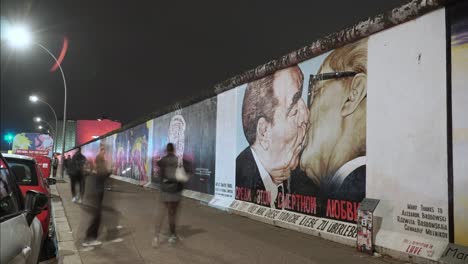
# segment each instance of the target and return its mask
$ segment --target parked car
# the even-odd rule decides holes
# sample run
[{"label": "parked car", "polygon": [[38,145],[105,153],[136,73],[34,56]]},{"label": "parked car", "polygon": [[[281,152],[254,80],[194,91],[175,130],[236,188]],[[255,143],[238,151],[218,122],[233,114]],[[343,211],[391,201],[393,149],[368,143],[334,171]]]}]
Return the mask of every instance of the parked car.
[{"label": "parked car", "polygon": [[32,263],[36,264],[39,260],[39,255],[41,250],[42,236],[42,228],[41,223],[35,215],[38,215],[47,204],[49,199],[45,194],[31,190],[27,191],[26,196],[23,198],[21,191],[12,172],[8,166],[6,161],[0,153],[0,250],[0,263]]},{"label": "parked car", "polygon": [[37,162],[40,169],[44,178],[47,178],[51,176],[51,172],[52,159],[46,156],[40,155],[34,155],[36,156],[32,156],[36,161]]},{"label": "parked car", "polygon": [[[25,196],[28,191],[32,190],[43,194],[50,198],[50,193],[49,184],[55,184],[55,179],[43,177],[40,165],[35,158],[29,156],[13,154],[4,154],[4,157],[15,177],[23,196]],[[41,251],[41,260],[53,257],[55,251],[55,247],[53,240],[50,236],[53,232],[53,224],[51,221],[51,199],[48,199],[48,203],[37,216],[42,226],[43,235],[42,240],[43,247]]]}]

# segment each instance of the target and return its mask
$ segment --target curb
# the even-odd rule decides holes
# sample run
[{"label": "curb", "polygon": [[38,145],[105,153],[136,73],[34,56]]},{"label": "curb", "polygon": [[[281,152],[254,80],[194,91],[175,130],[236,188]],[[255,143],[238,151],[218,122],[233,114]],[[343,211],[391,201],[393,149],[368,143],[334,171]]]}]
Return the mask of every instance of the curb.
[{"label": "curb", "polygon": [[57,259],[59,264],[82,264],[81,258],[75,244],[71,228],[70,228],[60,196],[55,185],[51,185],[50,189],[52,196],[52,210],[53,224],[54,222],[58,250],[56,259]]}]

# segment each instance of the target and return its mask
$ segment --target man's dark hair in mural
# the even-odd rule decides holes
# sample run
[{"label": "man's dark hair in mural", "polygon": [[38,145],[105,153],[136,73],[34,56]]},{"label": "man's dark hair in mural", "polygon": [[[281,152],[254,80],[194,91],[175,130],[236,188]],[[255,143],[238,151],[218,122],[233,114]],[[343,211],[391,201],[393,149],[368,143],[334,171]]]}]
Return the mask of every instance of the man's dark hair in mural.
[{"label": "man's dark hair in mural", "polygon": [[245,135],[247,140],[250,145],[254,145],[257,134],[257,125],[258,121],[262,116],[267,122],[274,123],[274,113],[278,103],[278,99],[275,97],[273,87],[274,75],[270,75],[261,79],[248,84],[244,97],[242,111],[242,122]]},{"label": "man's dark hair in mural", "polygon": [[[367,79],[367,38],[335,50],[323,62],[316,77],[310,82],[309,115],[309,125],[306,138],[306,144],[301,157],[301,167],[312,181],[320,187],[322,195],[334,199],[356,201],[361,201],[365,196],[366,113]],[[323,78],[325,73],[335,73],[337,77]],[[348,73],[340,76],[344,72]]]},{"label": "man's dark hair in mural", "polygon": [[283,194],[286,190],[287,185],[283,184],[289,178],[291,171],[297,167],[299,162],[299,154],[302,149],[307,123],[307,108],[302,98],[303,75],[299,67],[295,66],[274,72],[274,74],[248,84],[244,96],[242,112],[242,120],[244,132],[250,146],[240,153],[236,160],[236,185],[238,191],[247,195],[242,199],[273,207],[277,196]]}]

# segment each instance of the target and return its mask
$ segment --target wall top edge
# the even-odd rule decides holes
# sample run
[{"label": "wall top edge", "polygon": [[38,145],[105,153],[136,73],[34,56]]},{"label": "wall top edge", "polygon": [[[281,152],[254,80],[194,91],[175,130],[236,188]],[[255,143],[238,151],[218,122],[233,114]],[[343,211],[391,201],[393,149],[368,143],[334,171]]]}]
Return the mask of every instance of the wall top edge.
[{"label": "wall top edge", "polygon": [[124,125],[120,128],[68,150],[66,152],[126,130],[168,113],[202,101],[244,84],[264,77],[273,73],[278,70],[286,68],[317,56],[331,50],[359,40],[381,31],[412,20],[430,12],[462,0],[411,0],[400,6],[378,15],[370,17],[342,30],[330,34],[313,42],[308,45],[291,52],[279,58],[270,61],[264,64],[228,79],[215,85],[213,89],[208,89],[202,90],[198,96],[181,100],[173,105],[165,107],[150,113],[134,121]]}]

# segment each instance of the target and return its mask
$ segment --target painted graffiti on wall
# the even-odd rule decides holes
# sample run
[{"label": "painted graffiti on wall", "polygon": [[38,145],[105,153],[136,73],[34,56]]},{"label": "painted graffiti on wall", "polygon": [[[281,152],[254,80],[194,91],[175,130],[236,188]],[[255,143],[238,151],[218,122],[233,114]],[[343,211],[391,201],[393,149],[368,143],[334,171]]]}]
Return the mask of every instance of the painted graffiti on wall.
[{"label": "painted graffiti on wall", "polygon": [[180,159],[188,160],[193,166],[193,175],[186,184],[187,189],[203,193],[214,194],[215,160],[216,131],[216,98],[212,98],[154,119],[153,124],[153,145],[152,168],[152,182],[159,183],[159,168],[156,162],[165,155],[165,149],[168,142],[175,144],[176,154]]},{"label": "painted graffiti on wall", "polygon": [[114,159],[113,168],[113,174],[116,175],[129,178],[131,168],[130,163],[130,133],[129,129],[121,132],[116,135],[115,144],[113,155]]},{"label": "painted graffiti on wall", "polygon": [[468,110],[468,26],[468,2],[461,2],[450,8],[448,14],[451,21],[451,30],[452,92],[453,159],[454,217],[454,227],[455,243],[461,245],[468,246],[468,192],[465,190],[468,185],[468,165],[467,161],[468,153],[468,119],[466,114]]},{"label": "painted graffiti on wall", "polygon": [[130,174],[130,178],[144,182],[148,182],[148,171],[146,166],[148,143],[148,127],[146,123],[145,123],[130,129],[130,135],[129,164],[130,170],[128,173]]},{"label": "painted graffiti on wall", "polygon": [[210,204],[215,207],[228,208],[235,198],[235,176],[236,166],[235,161],[238,153],[235,151],[237,148],[237,123],[238,118],[237,107],[238,92],[241,88],[237,88],[222,93],[217,96],[216,139],[216,149],[215,164],[216,168],[215,187],[215,197],[211,200]]},{"label": "painted graffiti on wall", "polygon": [[249,202],[234,200],[229,207],[231,210],[242,215],[257,218],[261,218],[265,221],[275,221],[275,224],[281,226],[293,227],[295,229],[300,229],[308,233],[315,233],[319,232],[325,235],[335,235],[340,237],[347,241],[347,243],[352,245],[356,241],[358,232],[356,224],[346,222],[312,216],[264,206]]},{"label": "painted graffiti on wall", "polygon": [[85,156],[91,167],[92,168],[94,168],[95,163],[95,159],[99,152],[99,148],[102,140],[97,140],[83,146],[81,150],[81,153]]},{"label": "painted graffiti on wall", "polygon": [[401,208],[397,208],[395,218],[395,223],[400,230],[404,230],[408,233],[415,234],[419,236],[426,236],[439,239],[448,239],[448,232],[449,232],[447,215],[443,208],[421,203],[418,204],[414,203],[408,203]]},{"label": "painted graffiti on wall", "polygon": [[147,163],[148,138],[149,128],[146,122],[145,123],[121,132],[115,135],[115,139],[105,145],[112,146],[112,156],[113,164],[112,168],[113,174],[119,176],[145,183],[149,181],[148,174],[149,169]]},{"label": "painted graffiti on wall", "polygon": [[45,155],[52,158],[54,144],[53,140],[51,136],[47,134],[31,133],[21,133],[16,135],[15,136],[13,142],[12,149],[14,153],[21,154],[41,155]]},{"label": "painted graffiti on wall", "polygon": [[[166,114],[141,125],[111,136],[109,153],[113,153],[113,174],[136,180],[158,182],[158,168],[155,163],[165,154],[165,147],[168,142],[175,143],[177,156],[192,162],[195,173],[186,186],[189,190],[216,195],[218,199],[228,201],[222,205],[240,213],[261,218],[266,222],[291,224],[297,229],[307,228],[311,231],[337,235],[354,241],[360,231],[365,236],[359,243],[369,249],[371,238],[366,230],[358,230],[354,223],[358,219],[357,208],[365,195],[382,200],[380,211],[376,214],[381,220],[375,241],[380,248],[390,248],[413,255],[437,259],[450,236],[450,216],[447,182],[447,156],[445,78],[445,10],[438,10],[400,26],[387,30],[292,66],[285,60],[285,67],[264,78],[263,73],[277,70],[276,64],[250,76],[263,77],[212,98]],[[468,183],[468,169],[466,161],[468,154],[468,120],[465,115],[468,102],[468,31],[467,4],[459,3],[449,11],[451,26],[453,142],[454,206],[454,239],[457,244],[468,246],[468,197],[464,188]],[[98,152],[94,141],[83,149],[87,153]],[[249,76],[245,74],[227,85],[239,84]],[[368,221],[368,216],[362,215],[359,221]]]},{"label": "painted graffiti on wall", "polygon": [[238,95],[240,121],[238,132],[238,155],[236,159],[236,199],[274,208],[290,210],[306,214],[337,219],[343,221],[356,222],[358,204],[365,196],[367,63],[367,40],[364,39],[305,62],[279,71],[271,75],[250,83]]}]

